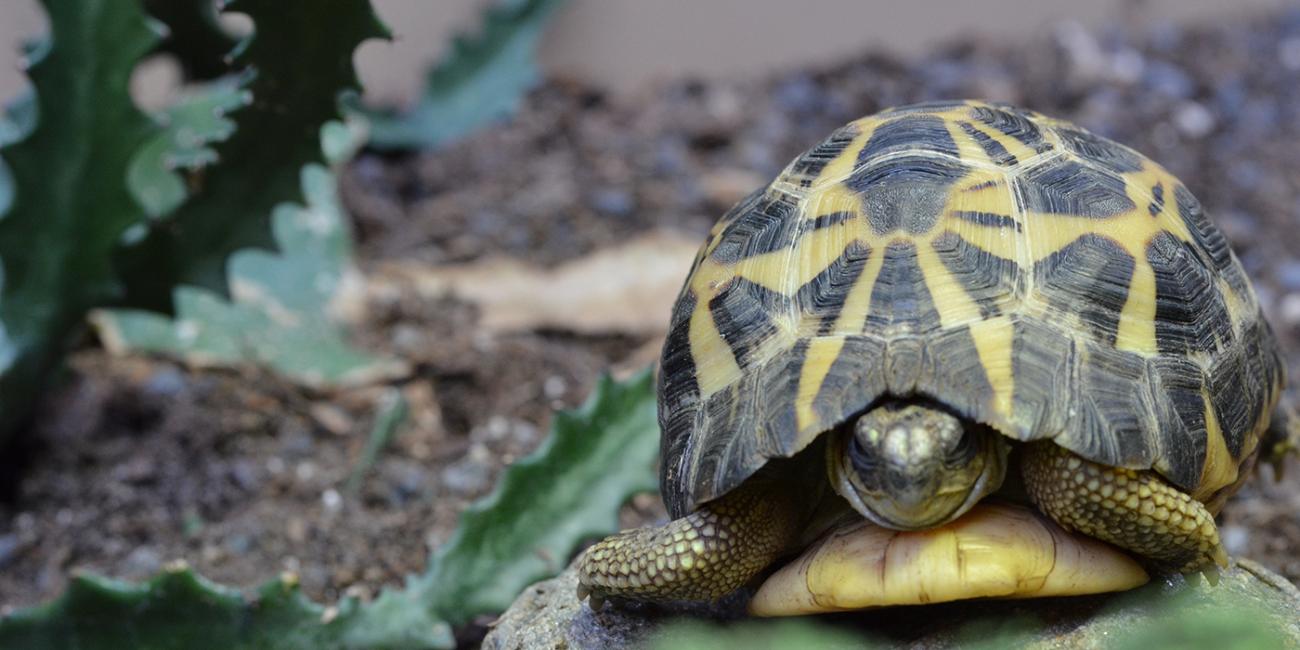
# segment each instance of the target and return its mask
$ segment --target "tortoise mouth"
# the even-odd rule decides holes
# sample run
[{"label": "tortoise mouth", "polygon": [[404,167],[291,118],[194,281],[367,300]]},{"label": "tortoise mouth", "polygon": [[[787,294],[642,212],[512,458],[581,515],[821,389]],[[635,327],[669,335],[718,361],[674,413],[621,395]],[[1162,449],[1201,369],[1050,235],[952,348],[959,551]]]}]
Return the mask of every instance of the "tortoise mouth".
[{"label": "tortoise mouth", "polygon": [[1091,594],[1127,590],[1149,582],[1148,574],[1131,556],[1099,540],[1069,532],[1028,506],[987,499],[953,522],[929,530],[897,531],[863,520],[831,530],[801,554],[768,577],[749,604],[750,612],[758,616],[790,616],[898,605],[933,603],[984,597],[1025,598]]}]

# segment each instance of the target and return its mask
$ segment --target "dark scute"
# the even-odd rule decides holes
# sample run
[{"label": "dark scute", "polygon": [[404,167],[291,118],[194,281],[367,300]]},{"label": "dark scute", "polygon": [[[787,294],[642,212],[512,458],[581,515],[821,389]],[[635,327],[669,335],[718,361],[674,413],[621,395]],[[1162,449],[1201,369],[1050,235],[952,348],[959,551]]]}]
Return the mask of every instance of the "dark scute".
[{"label": "dark scute", "polygon": [[674,309],[672,321],[661,354],[661,371],[659,376],[661,409],[676,411],[687,403],[693,403],[694,397],[698,395],[694,360],[689,339],[690,317],[696,306],[696,295],[688,288],[679,298]]},{"label": "dark scute", "polygon": [[712,255],[713,259],[724,264],[733,263],[745,258],[780,250],[790,245],[797,234],[798,224],[795,215],[796,205],[795,200],[782,194],[760,193],[754,194],[734,207],[723,219],[729,222],[720,235],[720,240]]},{"label": "dark scute", "polygon": [[880,125],[875,129],[859,155],[857,163],[861,164],[886,153],[903,150],[934,152],[958,158],[958,149],[942,118],[922,114],[902,116]]},{"label": "dark scute", "polygon": [[1161,233],[1151,239],[1146,251],[1147,259],[1154,271],[1156,288],[1156,337],[1159,351],[1163,354],[1184,355],[1190,352],[1214,352],[1234,343],[1232,323],[1227,309],[1216,287],[1212,271],[1206,268],[1195,250],[1169,233]]},{"label": "dark scute", "polygon": [[992,254],[971,244],[955,233],[948,231],[932,240],[932,247],[942,263],[980,309],[985,318],[1002,313],[999,305],[1014,297],[1020,280],[1019,266],[1016,262]]},{"label": "dark scute", "polygon": [[1019,160],[1012,154],[999,142],[967,121],[961,121],[957,123],[967,135],[981,146],[990,159],[998,165],[1009,166],[1018,164]]},{"label": "dark scute", "polygon": [[1264,381],[1263,377],[1252,376],[1252,366],[1257,365],[1247,355],[1247,346],[1237,346],[1218,356],[1208,372],[1211,400],[1227,447],[1233,458],[1239,458],[1245,441],[1255,422],[1255,416],[1261,407],[1251,403],[1262,394],[1258,387]]},{"label": "dark scute", "polygon": [[[694,309],[696,298],[688,289],[679,299],[675,313],[686,313],[688,317],[675,320],[668,333],[662,353],[660,371],[658,377],[658,412],[661,431],[661,484],[667,491],[679,484],[678,477],[688,444],[695,433],[696,420],[700,405],[696,369],[689,341],[689,313]],[[665,500],[671,503],[674,495],[665,492]]]},{"label": "dark scute", "polygon": [[1154,217],[1158,215],[1163,209],[1165,201],[1163,184],[1158,183],[1151,188],[1152,200],[1148,206],[1148,211],[1150,215]]},{"label": "dark scute", "polygon": [[1127,300],[1135,261],[1119,244],[1103,236],[1089,234],[1083,236],[1037,263],[1034,269],[1036,287],[1056,309],[1068,314],[1076,314],[1080,321],[1098,341],[1113,345],[1116,339],[1120,315]]},{"label": "dark scute", "polygon": [[1062,128],[1058,129],[1066,148],[1083,158],[1097,163],[1114,171],[1122,173],[1142,170],[1142,157],[1134,152],[1110,140],[1080,129]]},{"label": "dark scute", "polygon": [[1152,390],[1160,431],[1162,454],[1168,467],[1164,475],[1178,487],[1190,491],[1200,483],[1207,447],[1206,405],[1203,398],[1204,374],[1200,367],[1188,359],[1180,357],[1158,356],[1148,360],[1148,372],[1152,380]]},{"label": "dark scute", "polygon": [[798,432],[795,402],[810,339],[800,339],[790,351],[764,365],[758,373],[755,391],[747,398],[757,402],[758,419],[754,427],[754,434],[758,439],[757,447],[762,456],[767,458],[791,455],[797,451],[794,447]]},{"label": "dark scute", "polygon": [[1086,342],[1080,360],[1078,395],[1079,403],[1077,429],[1081,448],[1076,451],[1097,462],[1126,467],[1149,467],[1155,459],[1156,424],[1147,381],[1146,364],[1140,355]]},{"label": "dark scute", "polygon": [[1018,140],[1037,153],[1042,153],[1051,149],[1052,145],[1044,139],[1041,130],[1029,118],[1012,108],[996,108],[988,106],[976,106],[971,109],[971,117],[980,122]]},{"label": "dark scute", "polygon": [[795,297],[799,310],[806,316],[821,319],[819,333],[823,334],[829,331],[840,314],[845,298],[862,273],[865,264],[872,254],[872,248],[868,245],[857,240],[849,243],[844,252],[798,290]]},{"label": "dark scute", "polygon": [[824,141],[806,152],[797,159],[792,166],[791,173],[799,178],[800,184],[805,187],[809,186],[829,163],[844,152],[858,134],[858,128],[853,125],[848,125],[836,130]]},{"label": "dark scute", "polygon": [[1261,311],[1245,330],[1245,337],[1246,356],[1250,363],[1252,383],[1248,388],[1248,395],[1252,408],[1250,419],[1256,423],[1264,416],[1270,402],[1280,396],[1279,392],[1285,380],[1283,357],[1274,334]]},{"label": "dark scute", "polygon": [[1108,218],[1131,210],[1136,206],[1125,192],[1125,180],[1109,173],[1083,165],[1077,161],[1061,158],[1054,158],[1032,168],[1017,180],[1027,211],[1045,213],[1064,214],[1095,218]]},{"label": "dark scute", "polygon": [[1078,393],[1074,390],[1072,369],[1075,365],[1075,344],[1073,339],[1062,334],[1059,328],[1034,319],[1013,320],[1012,367],[1014,386],[1012,398],[1014,411],[1022,417],[1027,428],[1019,433],[1035,437],[1051,437],[1067,428],[1067,415],[1073,408]]},{"label": "dark scute", "polygon": [[816,230],[830,227],[859,218],[858,213],[850,211],[838,211],[819,215],[812,220],[811,224],[805,223],[804,230]]},{"label": "dark scute", "polygon": [[965,175],[968,168],[955,160],[923,155],[907,155],[863,168],[851,176],[845,183],[850,189],[861,194],[868,220],[874,232],[881,235],[900,230],[913,234],[925,233],[934,227],[946,202],[950,186]]},{"label": "dark scute", "polygon": [[1239,344],[1219,355],[1208,371],[1211,399],[1230,453],[1238,460],[1246,442],[1262,417],[1282,379],[1283,366],[1277,341],[1271,329],[1260,313],[1245,327]]},{"label": "dark scute", "polygon": [[1209,217],[1193,194],[1183,185],[1179,184],[1174,187],[1175,202],[1181,217],[1198,247],[1233,290],[1242,297],[1249,295],[1248,281],[1239,265],[1235,264],[1230,246],[1222,233]]},{"label": "dark scute", "polygon": [[740,369],[746,369],[751,362],[754,350],[778,331],[773,319],[773,314],[787,311],[788,298],[743,278],[735,277],[728,281],[716,295],[709,301],[708,306],[716,327],[730,348]]},{"label": "dark scute", "polygon": [[1008,215],[987,212],[971,211],[950,211],[949,216],[980,225],[999,228],[1009,228],[1019,232],[1023,231],[1021,224]]},{"label": "dark scute", "polygon": [[868,314],[865,321],[865,328],[868,333],[881,333],[898,325],[910,333],[923,333],[938,328],[940,324],[937,312],[917,259],[917,250],[912,242],[893,242],[886,247],[884,260],[872,290]]},{"label": "dark scute", "polygon": [[856,336],[846,338],[839,355],[832,364],[814,398],[813,409],[820,421],[828,424],[840,422],[842,418],[862,410],[886,391],[885,377],[883,373],[885,346],[881,340],[872,337]]},{"label": "dark scute", "polygon": [[[745,409],[753,404],[742,396],[743,384],[752,382],[743,381],[712,394],[702,406],[702,411],[697,417],[703,418],[703,426],[698,425],[686,447],[685,473],[682,481],[686,499],[680,505],[683,511],[693,509],[696,504],[710,499],[725,491],[727,486],[718,482],[732,461],[732,445],[745,442],[737,440],[751,436],[735,434],[741,431],[747,431],[747,425],[753,420],[752,413]],[[670,512],[676,519],[686,512],[673,512],[670,504]]]},{"label": "dark scute", "polygon": [[916,383],[918,392],[931,396],[964,415],[977,421],[986,421],[992,414],[993,390],[967,325],[941,332],[927,341],[924,351],[920,376]]},{"label": "dark scute", "polygon": [[993,179],[986,180],[979,183],[962,189],[963,192],[971,192],[978,191],[997,186],[1000,181]]}]

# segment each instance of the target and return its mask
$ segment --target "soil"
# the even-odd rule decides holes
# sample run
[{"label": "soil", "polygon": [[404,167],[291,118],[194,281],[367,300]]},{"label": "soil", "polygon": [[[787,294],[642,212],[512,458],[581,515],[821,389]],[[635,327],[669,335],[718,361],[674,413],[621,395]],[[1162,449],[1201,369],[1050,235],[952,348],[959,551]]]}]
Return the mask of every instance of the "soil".
[{"label": "soil", "polygon": [[[892,105],[939,98],[976,97],[1011,102],[1071,120],[1141,150],[1181,177],[1215,216],[1255,281],[1262,304],[1288,349],[1292,377],[1300,375],[1300,184],[1300,10],[1197,28],[1159,25],[1136,32],[1118,26],[1093,32],[1069,24],[1025,44],[963,42],[910,62],[869,53],[828,68],[792,71],[759,81],[713,85],[684,80],[620,99],[571,80],[551,80],[530,95],[516,118],[438,152],[394,157],[363,154],[343,173],[343,197],[354,217],[362,271],[396,260],[446,265],[501,254],[549,266],[659,227],[701,234],[730,204],[777,173],[788,160],[849,119]],[[54,598],[75,569],[140,580],[180,557],[217,582],[248,587],[284,570],[297,572],[307,595],[327,602],[347,592],[365,597],[423,568],[428,552],[449,535],[462,508],[489,490],[503,467],[535,447],[546,431],[552,409],[579,404],[602,371],[639,365],[655,342],[641,334],[580,335],[559,330],[496,335],[476,326],[476,308],[464,301],[388,291],[370,295],[354,339],[366,348],[411,360],[416,372],[398,385],[411,405],[410,423],[352,491],[346,489],[386,387],[320,394],[253,370],[190,370],[167,360],[111,357],[87,339],[17,445],[0,457],[0,608],[21,607]],[[1227,507],[1222,523],[1227,546],[1300,583],[1300,464],[1293,461],[1282,483],[1265,468]],[[664,516],[656,498],[643,498],[627,509],[625,525]]]}]

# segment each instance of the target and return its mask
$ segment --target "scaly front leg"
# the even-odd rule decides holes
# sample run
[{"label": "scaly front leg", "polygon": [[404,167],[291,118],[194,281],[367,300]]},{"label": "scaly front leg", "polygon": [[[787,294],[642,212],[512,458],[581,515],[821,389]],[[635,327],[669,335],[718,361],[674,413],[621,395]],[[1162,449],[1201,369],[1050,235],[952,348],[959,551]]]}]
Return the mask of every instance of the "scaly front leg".
[{"label": "scaly front leg", "polygon": [[1064,527],[1106,541],[1133,552],[1165,569],[1187,573],[1227,564],[1227,555],[1221,543],[1213,517],[1203,504],[1167,483],[1153,472],[1111,467],[1089,461],[1050,442],[1038,442],[1025,447],[1022,464],[1025,486],[1035,504]]},{"label": "scaly front leg", "polygon": [[589,547],[578,562],[580,600],[589,595],[592,608],[598,610],[606,597],[615,596],[641,601],[664,603],[712,603],[742,587],[782,555],[792,550],[815,503],[808,502],[815,496],[786,485],[754,479],[687,516],[659,527],[649,527],[621,532]]}]

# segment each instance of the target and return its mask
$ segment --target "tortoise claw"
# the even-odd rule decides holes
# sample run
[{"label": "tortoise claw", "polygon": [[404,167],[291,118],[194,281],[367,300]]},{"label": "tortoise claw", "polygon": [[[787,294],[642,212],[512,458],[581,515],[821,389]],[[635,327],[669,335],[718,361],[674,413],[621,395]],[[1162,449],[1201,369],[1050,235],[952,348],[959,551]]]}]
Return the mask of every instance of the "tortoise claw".
[{"label": "tortoise claw", "polygon": [[1198,573],[1205,578],[1206,582],[1212,587],[1217,587],[1221,578],[1221,572],[1220,567],[1216,564],[1210,564],[1199,570]]},{"label": "tortoise claw", "polygon": [[600,611],[606,601],[605,595],[585,584],[580,583],[576,589],[578,601],[587,600],[590,608],[594,611]]}]

